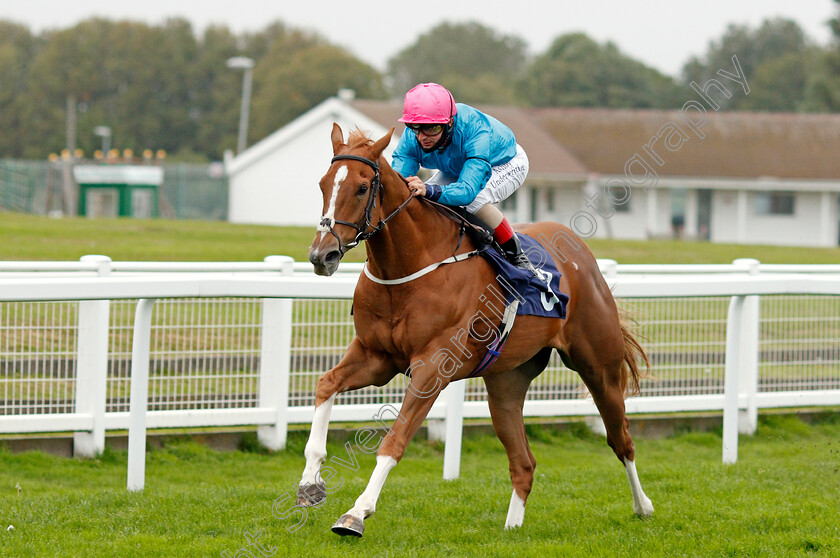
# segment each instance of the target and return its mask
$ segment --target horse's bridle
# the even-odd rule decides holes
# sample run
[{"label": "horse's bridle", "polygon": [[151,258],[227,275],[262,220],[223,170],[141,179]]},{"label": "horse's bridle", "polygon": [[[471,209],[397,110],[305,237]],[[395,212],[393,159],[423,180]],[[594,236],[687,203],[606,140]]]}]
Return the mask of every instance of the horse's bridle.
[{"label": "horse's bridle", "polygon": [[[376,204],[376,197],[379,196],[381,203],[384,196],[381,179],[379,166],[377,162],[360,156],[352,155],[336,155],[331,159],[331,164],[341,160],[351,160],[364,163],[372,168],[375,174],[370,186],[368,198],[364,213],[360,220],[356,223],[325,217],[320,221],[320,226],[329,231],[338,241],[340,254],[343,256],[346,252],[355,247],[361,242],[371,237],[382,229],[388,221],[401,211],[411,200],[414,196],[410,194],[408,198],[389,215],[385,218],[381,218],[375,227],[371,222],[371,213]],[[351,227],[356,231],[356,236],[350,243],[344,244],[334,229],[335,223]]]}]

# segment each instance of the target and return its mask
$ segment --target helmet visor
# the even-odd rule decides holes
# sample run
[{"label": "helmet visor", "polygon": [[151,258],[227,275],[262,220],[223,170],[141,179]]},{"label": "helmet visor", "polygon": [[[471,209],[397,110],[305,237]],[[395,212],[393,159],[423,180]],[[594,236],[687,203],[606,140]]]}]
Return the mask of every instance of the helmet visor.
[{"label": "helmet visor", "polygon": [[425,124],[407,123],[406,126],[416,134],[418,135],[422,132],[425,136],[433,136],[441,133],[444,127],[444,124],[437,123],[429,124]]}]

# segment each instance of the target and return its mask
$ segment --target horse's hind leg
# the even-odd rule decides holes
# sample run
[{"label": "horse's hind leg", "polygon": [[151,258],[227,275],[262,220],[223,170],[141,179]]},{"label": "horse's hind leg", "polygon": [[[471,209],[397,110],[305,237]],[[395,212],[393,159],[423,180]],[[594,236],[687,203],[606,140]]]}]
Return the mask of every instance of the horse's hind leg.
[{"label": "horse's hind leg", "polygon": [[652,515],[654,509],[652,503],[642,490],[635,464],[635,447],[629,432],[629,421],[625,415],[623,371],[621,362],[611,366],[590,368],[582,365],[576,360],[579,373],[586,384],[601,415],[607,432],[607,441],[617,457],[624,465],[632,493],[634,514],[645,517]]},{"label": "horse's hind leg", "polygon": [[332,406],[337,394],[346,391],[357,389],[371,385],[384,385],[395,375],[395,370],[390,363],[367,352],[355,337],[339,364],[322,376],[318,381],[316,388],[315,410],[309,438],[304,451],[306,462],[297,493],[297,505],[312,506],[322,503],[327,495],[325,483],[318,475],[327,455],[326,446],[327,434]]},{"label": "horse's hind leg", "polygon": [[513,489],[505,524],[506,529],[519,527],[523,524],[526,502],[532,487],[536,461],[530,449],[526,436],[522,412],[525,396],[532,379],[544,369],[550,355],[550,349],[542,351],[529,362],[514,370],[483,378],[487,389],[489,407],[494,428],[508,455],[510,475]]}]

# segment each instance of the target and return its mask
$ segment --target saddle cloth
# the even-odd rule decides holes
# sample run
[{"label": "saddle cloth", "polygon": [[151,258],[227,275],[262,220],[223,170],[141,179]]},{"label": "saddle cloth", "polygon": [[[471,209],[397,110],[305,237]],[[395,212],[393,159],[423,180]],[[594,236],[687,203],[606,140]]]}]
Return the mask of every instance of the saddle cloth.
[{"label": "saddle cloth", "polygon": [[534,239],[524,234],[517,233],[523,250],[537,270],[539,278],[530,271],[516,267],[494,248],[490,248],[481,252],[496,269],[501,286],[506,292],[508,304],[515,299],[520,301],[516,315],[531,315],[547,317],[565,318],[569,297],[560,291],[560,280],[561,274],[547,250]]}]

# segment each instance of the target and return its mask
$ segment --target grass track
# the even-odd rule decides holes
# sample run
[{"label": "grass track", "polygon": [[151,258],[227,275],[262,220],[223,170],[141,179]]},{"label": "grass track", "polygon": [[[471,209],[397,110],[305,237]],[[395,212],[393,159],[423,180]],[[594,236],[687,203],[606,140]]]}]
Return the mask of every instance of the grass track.
[{"label": "grass track", "polygon": [[[292,433],[288,450],[272,455],[240,452],[220,453],[183,440],[148,453],[146,491],[132,494],[125,492],[125,453],[109,451],[99,460],[71,460],[34,453],[14,455],[0,451],[0,556],[222,556],[222,550],[232,556],[247,544],[245,533],[261,532],[260,543],[280,549],[274,556],[535,556],[837,556],[840,551],[840,505],[836,494],[840,481],[840,418],[834,413],[813,426],[785,416],[762,417],[757,436],[742,437],[738,464],[722,466],[720,433],[691,433],[660,440],[637,439],[637,461],[642,483],[657,509],[651,520],[635,518],[625,474],[604,441],[579,428],[560,434],[537,425],[528,429],[539,465],[523,528],[509,532],[502,529],[510,493],[506,458],[500,443],[490,435],[465,438],[461,479],[443,482],[441,445],[415,441],[398,467],[391,474],[363,539],[338,538],[328,530],[333,521],[350,507],[367,482],[375,460],[355,449],[359,471],[337,465],[342,484],[322,507],[311,509],[305,522],[296,532],[288,532],[300,517],[295,512],[281,520],[271,514],[275,500],[279,517],[291,506],[293,486],[302,469],[303,432]],[[330,445],[330,455],[347,459],[345,447]]]},{"label": "grass track", "polygon": [[[45,217],[0,212],[0,260],[76,260],[85,254],[104,254],[116,261],[259,261],[269,255],[288,255],[299,261],[306,261],[308,248],[314,235],[317,216],[312,217],[313,227],[285,227],[238,225],[222,222],[180,220],[100,219],[71,218],[53,219]],[[702,242],[658,241],[625,241],[593,239],[587,242],[597,257],[616,260],[620,263],[728,263],[737,258],[755,258],[765,263],[840,263],[840,248],[813,248],[714,244]],[[355,249],[345,256],[346,261],[364,261],[364,249]]]}]

